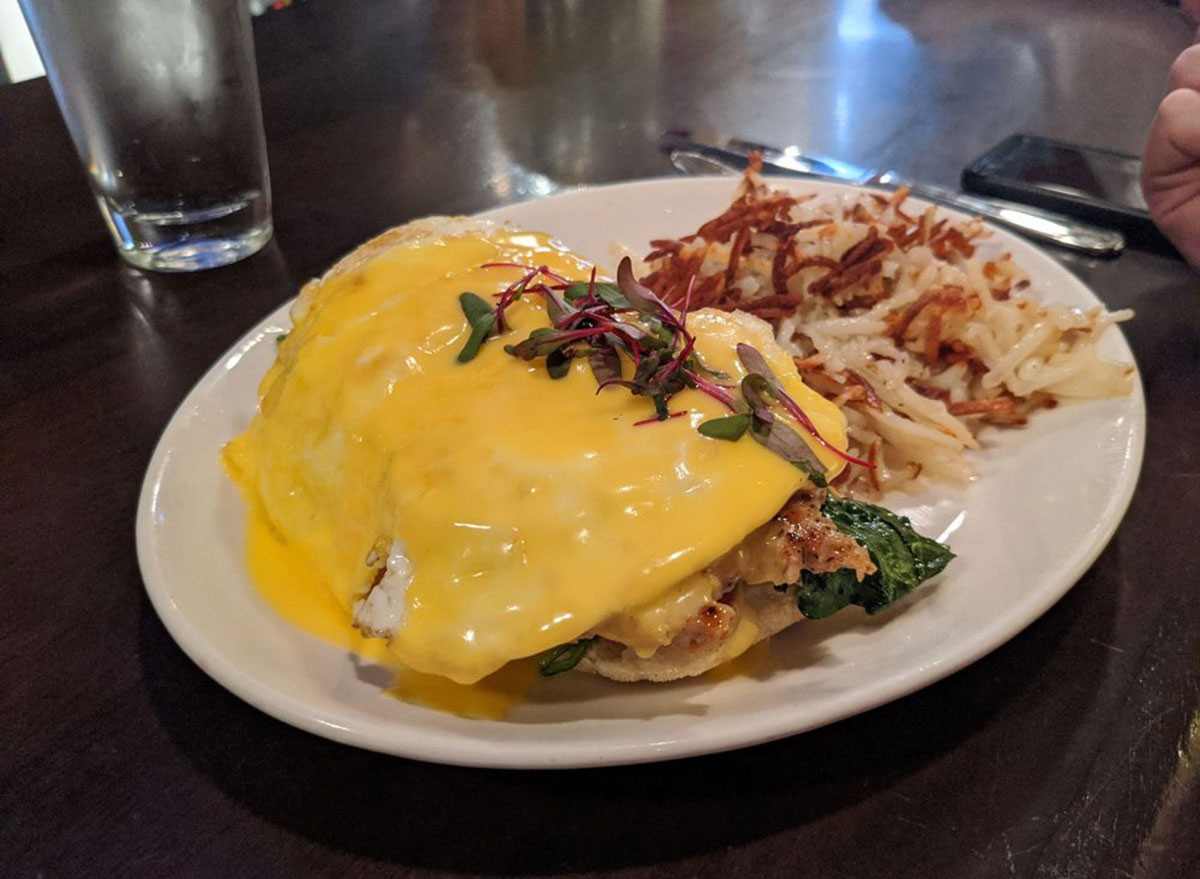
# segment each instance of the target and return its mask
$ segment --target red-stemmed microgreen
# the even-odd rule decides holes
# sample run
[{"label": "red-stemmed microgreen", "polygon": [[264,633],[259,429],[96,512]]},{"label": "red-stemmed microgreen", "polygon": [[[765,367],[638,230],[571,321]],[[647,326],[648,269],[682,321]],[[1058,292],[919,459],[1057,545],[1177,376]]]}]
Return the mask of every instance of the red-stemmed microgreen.
[{"label": "red-stemmed microgreen", "polygon": [[741,409],[736,398],[732,395],[722,386],[709,381],[698,374],[697,369],[689,370],[688,378],[692,386],[722,403],[732,411],[737,412]]},{"label": "red-stemmed microgreen", "polygon": [[679,411],[668,413],[665,419],[657,416],[648,418],[635,422],[633,426],[642,426],[659,422],[659,421],[672,419],[685,416],[688,412],[681,410]]},{"label": "red-stemmed microgreen", "polygon": [[875,467],[872,463],[849,454],[833,445],[826,440],[806,413],[786,392],[773,373],[762,354],[746,343],[738,343],[737,352],[743,365],[749,373],[761,375],[767,382],[770,392],[789,414],[798,422],[823,446],[847,462],[870,468]]},{"label": "red-stemmed microgreen", "polygon": [[[716,399],[733,414],[701,422],[698,432],[710,438],[735,442],[746,433],[808,475],[819,486],[826,485],[824,467],[807,443],[772,411],[772,399],[822,445],[849,462],[869,467],[874,465],[854,457],[828,443],[801,407],[785,392],[761,353],[743,342],[736,349],[747,374],[738,386],[727,384],[729,376],[706,367],[695,349],[696,340],[685,323],[695,279],[688,285],[681,311],[676,312],[634,277],[629,257],[618,266],[617,283],[597,282],[595,268],[587,282],[573,282],[543,267],[501,262],[484,264],[484,268],[517,268],[525,273],[498,295],[494,308],[476,294],[463,293],[459,300],[472,332],[458,359],[469,362],[489,338],[508,332],[503,312],[527,294],[542,296],[552,325],[533,329],[525,339],[504,346],[506,353],[528,362],[544,357],[548,374],[556,380],[567,375],[575,358],[585,358],[597,383],[597,393],[617,385],[636,395],[651,398],[655,415],[634,423],[640,426],[682,417],[687,411],[670,411],[670,398],[689,387]],[[626,378],[622,357],[629,359],[633,373]]]},{"label": "red-stemmed microgreen", "polygon": [[804,472],[816,485],[823,487],[827,484],[824,473],[824,466],[806,442],[789,426],[777,418],[770,408],[770,399],[773,395],[770,380],[756,372],[744,376],[741,385],[742,395],[750,409],[749,431],[754,439]]}]

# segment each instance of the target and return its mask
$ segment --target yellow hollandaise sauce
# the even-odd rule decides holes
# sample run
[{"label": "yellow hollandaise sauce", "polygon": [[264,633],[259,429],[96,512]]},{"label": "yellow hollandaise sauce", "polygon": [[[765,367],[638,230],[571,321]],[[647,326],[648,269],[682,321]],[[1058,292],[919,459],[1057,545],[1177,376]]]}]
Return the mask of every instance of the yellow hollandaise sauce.
[{"label": "yellow hollandaise sauce", "polygon": [[337,601],[333,592],[290,552],[287,544],[274,529],[258,503],[249,503],[246,517],[246,554],[247,568],[262,597],[288,622],[326,642],[349,650],[369,662],[391,669],[395,676],[387,693],[408,702],[470,718],[499,720],[521,701],[538,678],[536,660],[530,659],[513,661],[474,684],[461,684],[439,675],[425,674],[406,668],[399,663],[384,639],[363,637],[353,626],[350,612]]},{"label": "yellow hollandaise sauce", "polygon": [[[485,343],[473,361],[456,361],[470,331],[457,297],[466,290],[489,299],[525,274],[521,268],[485,266],[502,262],[546,267],[564,277],[586,280],[592,266],[539,235],[499,228],[450,237],[403,242],[305,288],[293,311],[294,324],[261,386],[259,411],[246,431],[225,448],[225,465],[248,503],[247,556],[249,571],[266,599],[293,624],[376,662],[402,667],[396,694],[460,713],[499,717],[511,696],[532,680],[532,663],[503,667],[589,633],[610,619],[645,618],[650,632],[662,601],[682,601],[678,587],[775,514],[807,477],[748,436],[734,443],[699,435],[699,423],[729,413],[716,399],[688,389],[671,398],[671,409],[686,416],[635,426],[653,415],[653,403],[618,386],[601,391],[583,358],[573,360],[565,377],[552,379],[542,361],[522,362],[503,350],[550,323],[540,297],[529,294],[507,310],[508,332]],[[703,363],[737,381],[745,374],[734,349],[739,341],[755,346],[828,441],[845,448],[845,420],[836,407],[805,386],[765,323],[746,315],[703,310],[687,316]],[[362,638],[350,625],[352,609],[379,575],[371,560],[400,554],[411,567],[398,626],[390,640]],[[461,688],[483,680],[496,699],[455,707]],[[810,444],[832,477],[843,462],[814,440]],[[441,695],[428,676],[447,682]]]}]

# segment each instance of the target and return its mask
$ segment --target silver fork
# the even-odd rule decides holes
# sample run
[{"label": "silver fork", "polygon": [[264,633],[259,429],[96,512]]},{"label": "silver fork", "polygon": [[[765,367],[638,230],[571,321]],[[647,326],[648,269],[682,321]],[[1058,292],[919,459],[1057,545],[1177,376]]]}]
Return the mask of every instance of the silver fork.
[{"label": "silver fork", "polygon": [[730,139],[726,148],[697,143],[677,134],[669,133],[662,138],[661,146],[670,156],[673,165],[683,173],[702,173],[701,163],[710,163],[709,171],[716,169],[737,173],[743,170],[751,151],[762,152],[765,170],[796,176],[831,180],[892,190],[907,186],[916,197],[987,218],[1037,239],[1094,256],[1115,256],[1123,250],[1126,241],[1120,232],[1090,225],[1057,213],[1001,200],[970,195],[945,187],[909,180],[893,171],[865,168],[831,158],[806,154],[794,147],[779,148],[744,140]]}]

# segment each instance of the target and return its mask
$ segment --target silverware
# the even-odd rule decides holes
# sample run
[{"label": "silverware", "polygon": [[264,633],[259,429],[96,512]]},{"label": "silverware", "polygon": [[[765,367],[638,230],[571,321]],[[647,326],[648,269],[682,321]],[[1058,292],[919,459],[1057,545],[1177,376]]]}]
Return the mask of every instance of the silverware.
[{"label": "silverware", "polygon": [[794,147],[780,149],[743,140],[730,140],[727,148],[696,143],[677,133],[668,133],[661,139],[661,148],[668,154],[673,166],[682,173],[741,173],[747,164],[749,152],[756,150],[762,153],[765,171],[784,175],[836,181],[891,190],[907,186],[916,197],[987,218],[1034,238],[1094,256],[1115,256],[1123,250],[1125,243],[1122,233],[1079,222],[1065,215],[1000,200],[969,195],[953,189],[907,180],[895,172],[864,168],[833,159],[805,154]]}]

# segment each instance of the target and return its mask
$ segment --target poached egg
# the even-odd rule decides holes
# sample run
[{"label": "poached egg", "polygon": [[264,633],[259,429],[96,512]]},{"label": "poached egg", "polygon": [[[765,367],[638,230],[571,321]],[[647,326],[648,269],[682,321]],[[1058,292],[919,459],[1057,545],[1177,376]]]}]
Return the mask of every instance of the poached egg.
[{"label": "poached egg", "polygon": [[[617,386],[599,391],[584,359],[576,358],[563,378],[552,379],[541,363],[520,361],[503,349],[550,322],[539,296],[527,295],[505,312],[509,330],[464,364],[456,358],[471,331],[457,299],[466,290],[489,300],[526,273],[497,263],[547,267],[564,278],[587,279],[593,266],[543,235],[472,221],[441,221],[426,233],[400,237],[362,252],[303,290],[293,309],[293,324],[260,388],[258,413],[224,451],[225,465],[248,505],[247,556],[251,573],[270,602],[294,623],[369,657],[464,684],[476,682],[511,662],[574,640],[618,618],[625,627],[659,619],[684,584],[774,515],[808,479],[801,471],[748,437],[734,443],[702,436],[698,424],[729,413],[715,398],[688,388],[671,399],[683,417],[634,426],[653,415],[652,403]],[[737,381],[746,373],[735,350],[739,341],[754,345],[829,443],[845,449],[847,423],[836,406],[805,386],[767,324],[747,314],[701,310],[686,317],[703,363]],[[355,610],[386,622],[387,641],[363,638],[351,625]],[[797,426],[832,478],[844,462]]]}]

